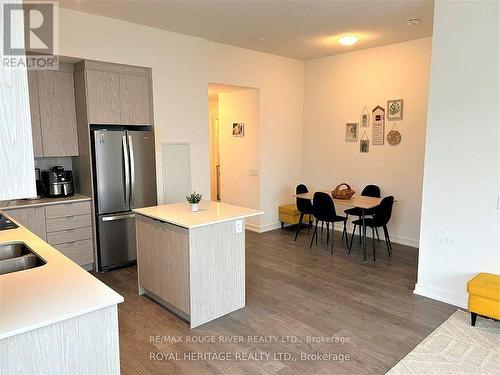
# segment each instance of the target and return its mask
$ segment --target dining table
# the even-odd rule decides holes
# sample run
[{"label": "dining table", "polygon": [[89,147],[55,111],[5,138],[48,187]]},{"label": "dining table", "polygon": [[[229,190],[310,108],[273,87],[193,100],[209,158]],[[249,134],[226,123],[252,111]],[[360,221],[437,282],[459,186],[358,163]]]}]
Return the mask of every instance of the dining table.
[{"label": "dining table", "polygon": [[[361,217],[363,225],[362,246],[364,262],[367,263],[367,247],[366,230],[365,219],[367,210],[372,209],[378,206],[381,202],[382,198],[363,196],[355,194],[349,199],[341,199],[333,198],[334,204],[337,205],[341,205],[349,207],[356,207],[360,209],[362,213]],[[307,199],[312,201],[314,196],[314,192],[306,192],[308,193],[296,194],[292,195],[297,198]],[[331,196],[331,191],[323,190],[318,190],[318,191],[326,193]]]}]

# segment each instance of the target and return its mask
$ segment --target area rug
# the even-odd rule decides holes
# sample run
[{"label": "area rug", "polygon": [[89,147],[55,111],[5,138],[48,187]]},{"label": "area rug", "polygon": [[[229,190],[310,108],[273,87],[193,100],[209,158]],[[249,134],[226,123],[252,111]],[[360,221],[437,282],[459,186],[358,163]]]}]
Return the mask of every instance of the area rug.
[{"label": "area rug", "polygon": [[483,318],[478,316],[475,328],[471,326],[469,313],[458,310],[428,336],[389,371],[388,375],[411,375],[434,374],[438,375],[473,374],[500,374],[500,322]]}]

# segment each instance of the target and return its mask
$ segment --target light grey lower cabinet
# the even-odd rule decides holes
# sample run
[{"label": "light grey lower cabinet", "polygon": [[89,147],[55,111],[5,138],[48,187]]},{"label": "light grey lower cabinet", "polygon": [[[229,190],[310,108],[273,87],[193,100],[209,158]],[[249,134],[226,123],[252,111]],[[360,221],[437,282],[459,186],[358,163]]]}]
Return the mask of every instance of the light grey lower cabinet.
[{"label": "light grey lower cabinet", "polygon": [[16,220],[33,233],[45,241],[46,241],[46,232],[45,211],[45,207],[31,207],[27,208],[22,208],[9,210],[7,213],[15,220]]},{"label": "light grey lower cabinet", "polygon": [[245,220],[239,219],[187,229],[141,215],[136,213],[136,235],[139,294],[145,294],[156,301],[190,322],[190,327],[194,328],[245,306],[245,232],[235,232],[236,221],[240,221],[243,229]]},{"label": "light grey lower cabinet", "polygon": [[39,328],[0,340],[0,352],[2,353],[0,363],[0,374],[70,374],[74,375],[87,374],[120,374],[118,316],[116,304],[108,307]]},{"label": "light grey lower cabinet", "polygon": [[66,203],[36,207],[8,209],[7,214],[69,258],[79,265],[83,266],[87,269],[91,268],[94,262],[94,245],[90,201],[84,201],[82,202]]},{"label": "light grey lower cabinet", "polygon": [[84,266],[94,263],[93,238],[90,201],[85,201],[49,206],[45,207],[47,234],[47,242],[59,251],[79,265]]}]

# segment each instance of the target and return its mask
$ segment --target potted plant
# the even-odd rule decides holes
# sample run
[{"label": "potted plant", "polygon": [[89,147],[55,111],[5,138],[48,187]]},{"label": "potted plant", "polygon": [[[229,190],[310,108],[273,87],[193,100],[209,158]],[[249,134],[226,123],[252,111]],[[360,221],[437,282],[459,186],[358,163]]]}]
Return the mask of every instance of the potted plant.
[{"label": "potted plant", "polygon": [[186,196],[186,200],[190,203],[190,208],[192,212],[197,212],[199,209],[198,203],[200,202],[202,198],[202,194],[199,194],[194,191],[193,193],[192,193],[188,196]]}]

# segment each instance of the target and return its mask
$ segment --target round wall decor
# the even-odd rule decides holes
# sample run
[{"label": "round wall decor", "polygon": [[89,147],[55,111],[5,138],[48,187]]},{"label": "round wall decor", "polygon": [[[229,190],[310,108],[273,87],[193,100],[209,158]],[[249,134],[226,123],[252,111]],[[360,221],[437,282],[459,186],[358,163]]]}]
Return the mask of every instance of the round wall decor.
[{"label": "round wall decor", "polygon": [[397,130],[392,130],[388,132],[387,137],[387,142],[391,145],[396,145],[400,143],[401,139],[401,135],[399,131]]}]

